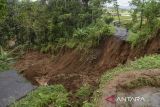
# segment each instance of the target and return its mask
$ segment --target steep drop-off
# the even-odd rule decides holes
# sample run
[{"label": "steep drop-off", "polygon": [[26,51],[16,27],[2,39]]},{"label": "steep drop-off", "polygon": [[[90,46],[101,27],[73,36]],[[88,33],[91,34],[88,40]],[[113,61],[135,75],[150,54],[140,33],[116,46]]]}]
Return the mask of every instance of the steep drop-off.
[{"label": "steep drop-off", "polygon": [[32,51],[28,51],[22,58],[18,60],[15,66],[18,70],[23,72],[24,76],[34,84],[44,85],[51,84],[62,84],[69,90],[74,92],[77,89],[83,84],[88,83],[92,85],[92,86],[96,86],[99,82],[99,77],[108,69],[110,69],[117,66],[117,65],[126,63],[129,60],[133,60],[142,56],[156,53],[160,53],[160,28],[155,35],[154,37],[147,41],[146,45],[141,44],[137,47],[131,48],[131,45],[127,42],[116,37],[108,37],[102,40],[99,46],[95,48],[91,49],[90,49],[88,53],[84,53],[83,51],[74,50],[70,49],[64,49],[60,52],[58,56],[54,57],[52,55],[48,54],[43,54],[38,52]]}]

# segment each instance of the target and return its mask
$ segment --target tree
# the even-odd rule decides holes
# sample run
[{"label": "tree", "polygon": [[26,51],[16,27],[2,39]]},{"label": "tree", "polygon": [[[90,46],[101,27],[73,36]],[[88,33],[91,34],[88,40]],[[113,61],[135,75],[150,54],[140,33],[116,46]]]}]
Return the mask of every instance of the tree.
[{"label": "tree", "polygon": [[155,29],[157,27],[158,19],[160,16],[160,1],[158,0],[148,0],[145,4],[144,11],[144,15],[147,21],[147,23],[148,27],[152,30],[151,31]]},{"label": "tree", "polygon": [[[139,26],[141,30],[142,26],[144,17],[144,12],[145,2],[147,1],[143,0],[132,0],[131,3],[131,4],[134,8],[133,7],[134,11],[133,14],[137,14],[140,13],[140,26]],[[134,15],[133,15],[134,17],[136,16]]]},{"label": "tree", "polygon": [[7,4],[6,0],[0,0],[0,22],[4,19],[7,12],[6,4]]},{"label": "tree", "polygon": [[[143,23],[149,25],[147,26],[151,29],[153,29],[156,24],[156,22],[159,20],[157,19],[160,15],[160,9],[159,11],[160,5],[160,1],[158,0],[132,0],[131,5],[135,7],[133,9],[134,11],[132,17],[133,15],[133,19],[135,19],[137,15],[138,16],[140,13],[140,23],[139,21],[140,25],[139,28],[142,29],[142,27]],[[144,22],[144,19],[148,20],[146,21],[148,22]]]},{"label": "tree", "polygon": [[3,24],[5,20],[7,13],[7,6],[6,8],[7,3],[6,0],[0,0],[0,47],[3,43],[4,45],[4,40],[5,36],[4,38],[3,34],[2,28],[3,30]]},{"label": "tree", "polygon": [[[2,35],[5,35],[3,40],[1,39],[2,41],[6,41],[11,38],[16,38],[18,42],[17,44],[23,44],[27,43],[30,46],[34,45],[41,49],[43,47],[47,47],[47,49],[55,47],[64,46],[67,41],[74,38],[73,36],[74,32],[78,29],[88,28],[89,30],[89,27],[94,28],[103,13],[103,5],[106,1],[107,2],[111,0],[38,0],[33,2],[32,0],[8,0],[11,1],[6,4],[6,5],[8,13],[3,24],[0,25],[2,29]],[[108,29],[108,27],[105,28]]]},{"label": "tree", "polygon": [[114,7],[117,13],[117,15],[119,23],[120,25],[120,19],[119,6],[117,0],[113,0],[114,4]]}]

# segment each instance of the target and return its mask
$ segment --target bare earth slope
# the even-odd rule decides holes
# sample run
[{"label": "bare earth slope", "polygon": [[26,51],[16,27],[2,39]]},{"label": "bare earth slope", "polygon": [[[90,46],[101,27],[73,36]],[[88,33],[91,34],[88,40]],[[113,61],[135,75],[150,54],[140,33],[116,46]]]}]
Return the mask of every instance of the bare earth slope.
[{"label": "bare earth slope", "polygon": [[119,64],[124,64],[128,60],[133,60],[142,56],[155,53],[160,53],[160,30],[158,30],[154,38],[150,39],[146,44],[147,45],[143,46],[136,47],[132,49],[129,43],[120,39],[116,37],[111,37],[105,38],[97,48],[91,49],[90,49],[89,53],[85,54],[84,55],[83,51],[80,52],[75,50],[67,49],[63,49],[57,57],[53,58],[52,59],[52,55],[48,54],[44,54],[37,52],[33,51],[29,51],[18,61],[17,62],[15,66],[19,71],[22,71],[25,76],[28,80],[33,81],[31,82],[38,85],[57,84],[62,84],[69,90],[74,92],[77,89],[84,83],[88,83],[94,86],[96,86],[99,82],[99,77],[108,69],[115,67]]}]

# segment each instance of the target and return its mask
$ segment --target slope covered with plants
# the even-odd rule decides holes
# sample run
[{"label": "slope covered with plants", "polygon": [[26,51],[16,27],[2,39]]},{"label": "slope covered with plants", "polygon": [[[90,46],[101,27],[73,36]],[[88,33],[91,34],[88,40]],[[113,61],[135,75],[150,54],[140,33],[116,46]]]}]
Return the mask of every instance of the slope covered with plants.
[{"label": "slope covered with plants", "polygon": [[[130,90],[135,88],[139,88],[145,86],[156,87],[160,87],[159,82],[160,70],[160,55],[152,55],[150,56],[146,56],[136,60],[137,61],[128,62],[128,63],[124,65],[120,65],[117,67],[108,71],[104,74],[102,75],[99,89],[95,91],[94,96],[92,100],[93,103],[88,103],[88,105],[90,105],[98,107],[104,107],[103,103],[101,106],[102,101],[104,104],[104,102],[106,103],[108,102],[104,99],[108,95],[104,96],[107,92],[109,97],[110,95],[111,94],[115,94],[116,95],[118,93],[114,92],[112,93],[112,91],[118,90],[121,88],[127,89]],[[114,80],[118,81],[118,83],[117,84]],[[124,76],[119,76],[119,75],[123,75]],[[139,73],[143,72],[142,73],[142,74]],[[153,71],[155,70],[156,72]],[[114,81],[113,83],[111,82]],[[110,93],[109,95],[109,91]],[[109,105],[109,102],[108,103]],[[110,107],[111,105],[110,106],[108,105]]]}]

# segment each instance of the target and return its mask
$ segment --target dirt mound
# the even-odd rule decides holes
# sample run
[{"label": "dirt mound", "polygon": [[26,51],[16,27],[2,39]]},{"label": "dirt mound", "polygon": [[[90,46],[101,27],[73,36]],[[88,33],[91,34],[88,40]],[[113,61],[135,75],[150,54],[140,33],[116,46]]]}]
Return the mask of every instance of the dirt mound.
[{"label": "dirt mound", "polygon": [[115,67],[119,64],[124,64],[129,59],[133,59],[146,55],[144,54],[160,53],[160,38],[159,33],[157,33],[155,38],[149,40],[145,46],[136,47],[132,49],[129,43],[120,39],[116,37],[113,37],[105,38],[97,48],[91,49],[90,50],[87,54],[82,51],[81,51],[66,49],[62,52],[60,52],[59,56],[55,57],[51,55],[47,54],[42,54],[38,52],[32,51],[26,52],[26,54],[16,63],[15,68],[24,73],[25,77],[29,80],[34,84],[46,85],[49,84],[62,84],[69,90],[75,91],[78,88],[84,83],[88,83],[94,86],[98,85],[99,80],[98,82],[99,77],[103,74],[106,69],[109,69]]},{"label": "dirt mound", "polygon": [[[146,102],[151,100],[147,100],[145,103],[143,102],[139,103],[139,105],[136,104],[136,102],[132,102],[130,105],[126,105],[129,103],[123,102],[124,103],[116,101],[116,103],[113,103],[106,101],[106,98],[113,95],[117,97],[121,97],[130,96],[134,97],[143,96],[147,98],[145,99],[152,98],[148,95],[152,94],[154,94],[155,90],[158,90],[156,91],[159,95],[160,93],[160,88],[157,88],[160,87],[159,81],[156,80],[156,77],[160,79],[160,69],[157,69],[153,70],[145,70],[140,72],[138,71],[133,71],[126,73],[117,75],[113,80],[106,84],[106,85],[103,89],[102,96],[100,100],[99,101],[98,107],[133,107],[140,107],[144,106],[143,104],[148,103]],[[154,104],[155,102],[158,103],[155,100],[152,105],[152,106],[146,106],[147,107],[151,107],[154,105],[155,106],[153,107],[160,107],[155,105]],[[142,81],[144,82],[144,79],[146,79],[146,84],[144,83],[139,83]],[[157,87],[156,89],[151,89],[151,87],[149,86]],[[149,81],[153,83],[152,84],[150,83],[149,82]],[[157,100],[158,102],[159,104],[159,100]],[[160,99],[160,97],[157,98]],[[132,86],[131,84],[132,82]],[[134,86],[135,84],[135,88]],[[145,95],[146,93],[147,95]]]}]

